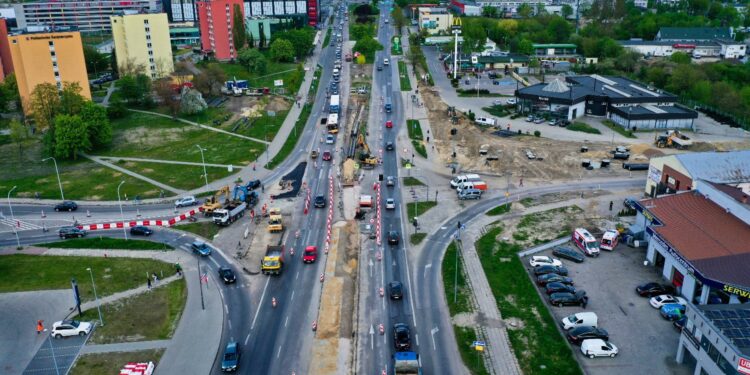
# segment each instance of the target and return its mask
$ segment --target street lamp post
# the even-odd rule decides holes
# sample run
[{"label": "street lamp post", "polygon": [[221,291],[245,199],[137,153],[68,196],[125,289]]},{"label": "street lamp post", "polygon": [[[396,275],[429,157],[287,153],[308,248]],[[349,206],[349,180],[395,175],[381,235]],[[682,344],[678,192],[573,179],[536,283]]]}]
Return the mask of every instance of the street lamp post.
[{"label": "street lamp post", "polygon": [[120,187],[124,184],[124,180],[118,185],[117,190],[118,200],[119,206],[121,213],[121,220],[123,223],[123,232],[126,240],[128,239],[127,234],[127,232],[124,223],[124,216],[121,202],[120,193]]},{"label": "street lamp post", "polygon": [[9,207],[10,212],[12,221],[13,230],[17,240],[17,248],[21,249],[20,240],[16,226],[16,220],[15,220],[13,212],[11,203],[10,198],[11,193],[18,187],[14,186],[8,193],[7,200]]},{"label": "street lamp post", "polygon": [[56,163],[56,159],[53,157],[50,157],[43,159],[42,162],[52,159],[54,164],[58,181],[59,189],[60,187],[61,198],[64,202],[64,196],[63,189],[61,184],[61,180],[59,175],[59,171]]},{"label": "street lamp post", "polygon": [[94,279],[93,274],[93,272],[91,268],[87,268],[90,274],[92,283],[93,291],[95,296],[95,300],[97,304],[97,307],[101,326],[104,326],[101,309],[100,310],[100,305],[96,291]]},{"label": "street lamp post", "polygon": [[200,144],[195,146],[200,150],[202,161],[204,173],[204,177],[206,186],[208,185],[207,174],[206,169],[206,167],[203,150],[204,151],[206,149],[201,148]]}]

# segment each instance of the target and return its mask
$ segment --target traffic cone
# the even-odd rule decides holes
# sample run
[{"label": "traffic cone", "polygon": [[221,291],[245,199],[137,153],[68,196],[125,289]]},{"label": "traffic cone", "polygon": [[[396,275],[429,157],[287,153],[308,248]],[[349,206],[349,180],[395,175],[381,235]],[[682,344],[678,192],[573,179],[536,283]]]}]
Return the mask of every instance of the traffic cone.
[{"label": "traffic cone", "polygon": [[41,210],[41,218],[46,218],[46,213],[45,215],[44,210]]}]

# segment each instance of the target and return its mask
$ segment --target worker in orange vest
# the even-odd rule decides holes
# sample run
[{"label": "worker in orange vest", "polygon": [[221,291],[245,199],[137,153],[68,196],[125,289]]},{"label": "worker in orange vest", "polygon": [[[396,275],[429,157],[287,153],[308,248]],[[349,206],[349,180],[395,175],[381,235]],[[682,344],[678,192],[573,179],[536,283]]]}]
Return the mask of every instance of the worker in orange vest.
[{"label": "worker in orange vest", "polygon": [[43,320],[38,320],[37,323],[37,334],[39,334],[44,331]]}]

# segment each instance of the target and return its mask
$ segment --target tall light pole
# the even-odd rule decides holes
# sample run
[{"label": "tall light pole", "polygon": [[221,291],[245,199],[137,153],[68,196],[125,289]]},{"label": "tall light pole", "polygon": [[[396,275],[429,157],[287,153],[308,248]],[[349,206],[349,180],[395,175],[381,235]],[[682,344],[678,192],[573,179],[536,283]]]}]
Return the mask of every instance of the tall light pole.
[{"label": "tall light pole", "polygon": [[461,25],[462,23],[459,17],[455,17],[453,23],[452,28],[452,32],[454,35],[454,58],[453,75],[453,79],[457,79],[458,57],[458,38],[461,33]]},{"label": "tall light pole", "polygon": [[205,183],[207,187],[208,184],[207,175],[206,169],[206,167],[203,150],[204,151],[206,149],[201,148],[200,144],[195,146],[200,150],[203,166]]},{"label": "tall light pole", "polygon": [[128,239],[127,234],[126,228],[124,224],[124,216],[121,202],[120,193],[120,187],[124,184],[124,180],[118,185],[117,189],[118,201],[121,213],[121,220],[123,223],[123,231],[125,239],[126,240]]},{"label": "tall light pole", "polygon": [[104,326],[101,309],[100,308],[100,304],[98,300],[98,297],[96,292],[94,279],[92,270],[91,268],[87,268],[90,274],[92,283],[93,291],[95,296],[95,300],[97,304],[97,307],[101,326]]},{"label": "tall light pole", "polygon": [[61,198],[64,202],[64,195],[58,168],[56,163],[56,159],[53,157],[50,157],[43,159],[42,162],[52,159],[55,167],[57,177],[61,195]]},{"label": "tall light pole", "polygon": [[11,193],[18,187],[14,186],[8,193],[7,200],[9,206],[10,214],[11,212],[12,224],[13,230],[17,240],[17,248],[19,249],[21,248],[20,241],[16,227],[16,220],[15,220],[13,212],[11,203],[10,198]]}]

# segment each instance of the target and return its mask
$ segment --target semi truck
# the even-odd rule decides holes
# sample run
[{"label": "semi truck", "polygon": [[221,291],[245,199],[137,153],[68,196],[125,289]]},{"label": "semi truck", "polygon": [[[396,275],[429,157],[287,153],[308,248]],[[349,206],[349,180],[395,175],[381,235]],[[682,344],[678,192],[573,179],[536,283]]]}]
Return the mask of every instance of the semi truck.
[{"label": "semi truck", "polygon": [[243,202],[230,202],[225,208],[219,209],[214,210],[213,215],[214,223],[220,225],[225,226],[229,225],[244,215],[244,211],[245,211],[247,207],[247,203]]},{"label": "semi truck", "polygon": [[340,96],[338,95],[332,95],[330,99],[329,109],[329,113],[339,113],[340,109]]},{"label": "semi truck", "polygon": [[284,259],[284,245],[268,245],[266,252],[261,264],[261,269],[264,274],[268,275],[272,274],[276,275],[280,275],[283,267]]},{"label": "semi truck", "polygon": [[421,365],[418,354],[414,352],[396,352],[393,357],[394,359],[394,370],[395,374],[412,375],[422,375],[422,370]]}]

